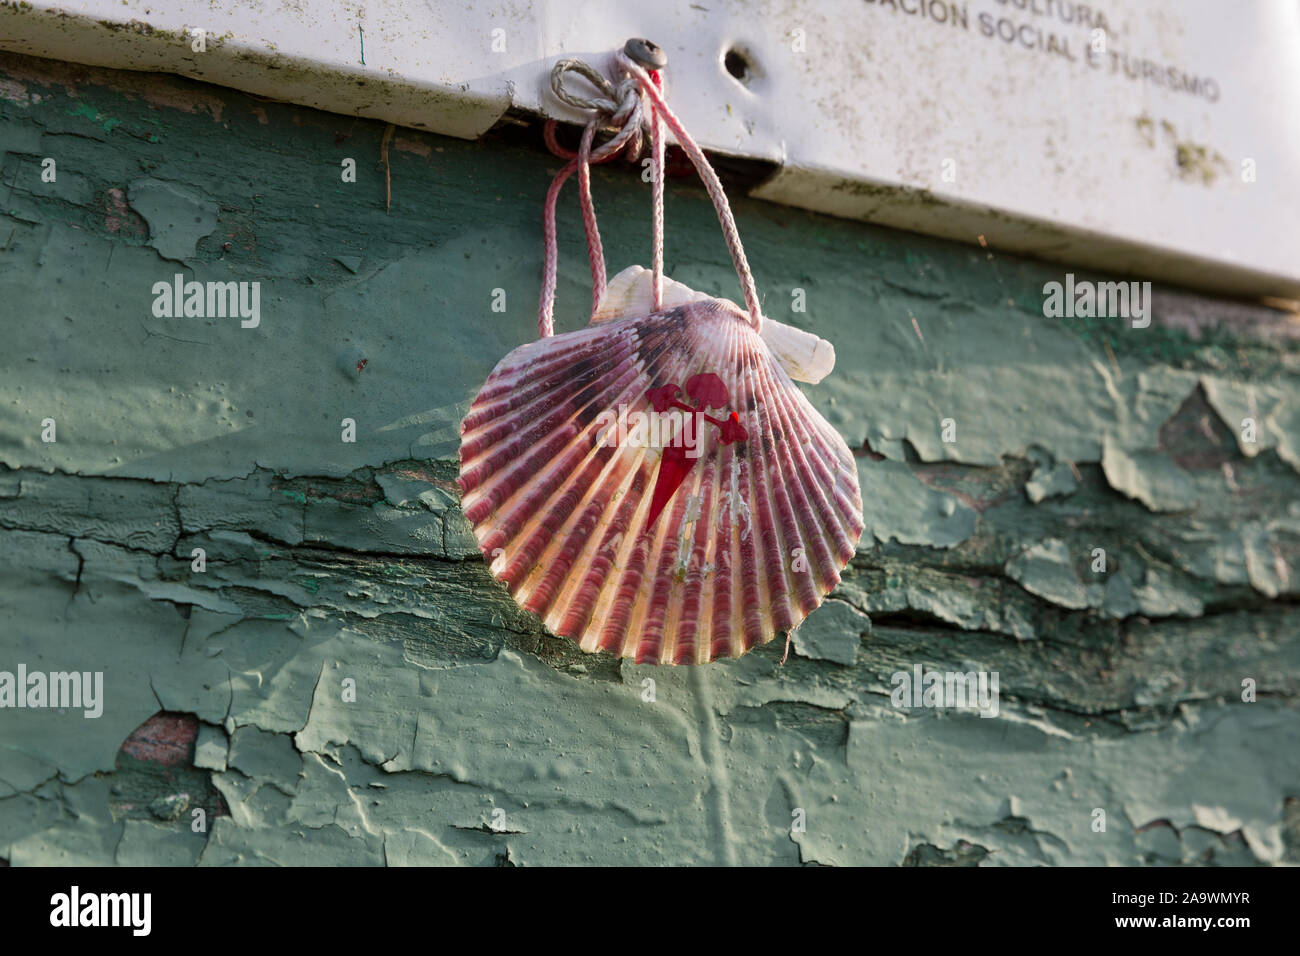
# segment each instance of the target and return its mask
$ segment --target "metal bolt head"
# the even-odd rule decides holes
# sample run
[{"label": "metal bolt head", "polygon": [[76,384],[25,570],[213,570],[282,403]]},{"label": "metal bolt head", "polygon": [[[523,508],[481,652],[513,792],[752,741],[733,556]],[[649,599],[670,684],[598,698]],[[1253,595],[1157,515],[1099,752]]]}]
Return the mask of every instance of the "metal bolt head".
[{"label": "metal bolt head", "polygon": [[625,43],[624,52],[630,59],[649,70],[656,70],[665,68],[668,63],[667,53],[651,40],[640,38],[631,38]]}]

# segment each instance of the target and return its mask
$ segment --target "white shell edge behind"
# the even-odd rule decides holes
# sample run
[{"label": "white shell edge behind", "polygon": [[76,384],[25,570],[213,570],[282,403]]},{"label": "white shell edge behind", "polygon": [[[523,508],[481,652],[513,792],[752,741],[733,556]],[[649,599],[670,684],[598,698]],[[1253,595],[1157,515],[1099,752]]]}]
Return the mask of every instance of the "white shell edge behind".
[{"label": "white shell edge behind", "polygon": [[[773,355],[793,380],[816,385],[834,369],[836,351],[831,343],[810,332],[764,317],[761,335]],[[634,315],[649,315],[653,310],[651,283],[653,273],[638,264],[624,269],[611,279],[591,319],[592,324],[619,319]],[[663,282],[662,309],[672,309],[691,302],[713,298],[665,276]]]}]

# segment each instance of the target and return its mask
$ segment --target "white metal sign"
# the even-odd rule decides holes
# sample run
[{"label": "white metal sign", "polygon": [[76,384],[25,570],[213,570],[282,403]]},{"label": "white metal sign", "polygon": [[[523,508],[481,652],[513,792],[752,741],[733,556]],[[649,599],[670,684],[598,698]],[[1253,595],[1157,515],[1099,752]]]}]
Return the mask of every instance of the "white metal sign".
[{"label": "white metal sign", "polygon": [[1300,7],[1294,0],[1091,0],[719,0],[635,5],[559,0],[531,5],[503,0],[338,3],[328,0],[263,5],[225,0],[38,0],[0,6],[0,47],[17,52],[106,66],[174,72],[282,99],[470,138],[485,132],[510,106],[576,120],[548,91],[549,67],[561,56],[578,56],[600,66],[629,36],[647,36],[669,52],[669,100],[707,149],[775,162],[780,171],[756,191],[762,198],[912,229],[1134,275],[1241,293],[1300,296]]}]

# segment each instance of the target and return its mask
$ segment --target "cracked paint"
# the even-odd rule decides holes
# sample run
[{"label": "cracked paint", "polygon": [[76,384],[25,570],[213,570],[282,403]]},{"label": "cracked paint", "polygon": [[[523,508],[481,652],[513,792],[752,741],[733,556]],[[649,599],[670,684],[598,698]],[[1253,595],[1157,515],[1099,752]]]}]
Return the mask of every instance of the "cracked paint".
[{"label": "cracked paint", "polygon": [[[1050,267],[960,246],[737,198],[736,213],[770,313],[836,343],[837,372],[805,393],[857,451],[868,529],[839,589],[798,631],[784,666],[779,642],[707,669],[638,668],[550,636],[491,579],[457,503],[458,421],[498,358],[535,334],[540,207],[553,159],[499,139],[475,144],[412,133],[398,138],[391,215],[380,175],[340,182],[339,158],[378,156],[384,127],[188,83],[93,71],[76,83],[58,63],[0,56],[2,176],[0,286],[8,338],[0,405],[0,663],[105,672],[103,717],[27,709],[0,711],[0,859],[26,864],[463,864],[662,863],[979,865],[1299,862],[1300,682],[1300,347],[1272,312],[1160,292],[1152,328],[1043,318],[1040,291]],[[694,288],[736,294],[708,200],[693,187],[669,187],[669,272]],[[261,281],[263,322],[153,318],[151,285],[175,273],[202,281]],[[914,667],[1000,673],[999,716],[891,706],[892,675]],[[634,174],[594,170],[611,264],[645,259],[645,189]],[[576,327],[587,293],[576,207],[561,203],[560,328]],[[41,156],[59,158],[59,189],[39,183]],[[805,289],[809,312],[785,314],[794,288]],[[42,418],[57,419],[58,442],[41,442]],[[342,418],[357,421],[357,442],[341,441]],[[205,830],[190,828],[193,808],[209,807]]]},{"label": "cracked paint", "polygon": [[217,210],[215,204],[205,198],[196,191],[174,183],[150,178],[142,178],[131,183],[127,189],[131,207],[144,218],[149,227],[150,243],[164,258],[180,261],[194,256],[198,241],[211,233],[217,224]]}]

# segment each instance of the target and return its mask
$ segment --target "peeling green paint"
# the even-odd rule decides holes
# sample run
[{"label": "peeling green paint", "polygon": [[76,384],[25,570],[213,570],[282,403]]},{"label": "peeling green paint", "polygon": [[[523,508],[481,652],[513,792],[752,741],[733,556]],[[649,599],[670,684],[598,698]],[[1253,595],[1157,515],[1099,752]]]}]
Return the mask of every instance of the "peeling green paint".
[{"label": "peeling green paint", "polygon": [[[488,574],[457,502],[456,453],[462,411],[495,362],[535,333],[541,198],[556,161],[534,148],[419,137],[427,152],[394,151],[392,214],[376,164],[384,127],[169,80],[205,110],[152,109],[133,86],[67,88],[38,81],[56,66],[4,56],[0,74],[41,91],[41,100],[0,114],[8,244],[0,265],[9,360],[0,387],[0,659],[104,671],[108,701],[102,718],[28,710],[0,714],[0,857],[14,863],[737,863],[1078,864],[1298,862],[1290,801],[1300,792],[1300,580],[1300,346],[1224,319],[1193,336],[1178,326],[1172,298],[1144,331],[1118,320],[1046,320],[1039,304],[1050,266],[737,198],[736,212],[769,314],[830,338],[839,353],[835,374],[805,393],[858,451],[868,530],[835,595],[798,630],[784,666],[780,642],[699,672],[631,666],[548,635]],[[736,297],[735,281],[706,196],[673,183],[668,204],[669,274],[697,288]],[[999,717],[891,707],[891,675],[916,666],[1000,672]],[[254,330],[227,319],[154,319],[150,288],[177,270],[190,279],[262,282],[263,322]],[[648,195],[634,170],[593,172],[611,267],[648,259]],[[123,740],[160,709],[199,721],[188,776],[169,779],[119,753]],[[575,202],[561,206],[559,328],[580,325],[589,289]],[[72,180],[47,191],[30,157],[49,151]],[[187,810],[209,806],[208,830],[191,831]],[[358,158],[358,183],[340,181],[344,156]],[[39,440],[44,417],[58,420],[58,443]],[[809,312],[789,314],[794,288],[805,289]],[[141,133],[162,117],[167,147]],[[357,421],[357,442],[341,441],[341,419]],[[1257,703],[1240,701],[1245,677],[1257,681]],[[1109,815],[1104,835],[1091,827],[1095,807]],[[115,135],[88,120],[113,116]]]},{"label": "peeling green paint", "polygon": [[215,204],[204,199],[196,190],[172,183],[151,178],[143,178],[132,182],[127,189],[131,206],[147,221],[150,232],[150,243],[164,258],[178,260],[194,257],[197,242],[212,232],[217,222],[217,210]]},{"label": "peeling green paint", "polygon": [[83,117],[103,129],[105,133],[111,133],[114,128],[120,124],[119,120],[104,115],[88,104],[84,103],[75,103],[66,110],[68,115],[76,117]]}]

